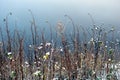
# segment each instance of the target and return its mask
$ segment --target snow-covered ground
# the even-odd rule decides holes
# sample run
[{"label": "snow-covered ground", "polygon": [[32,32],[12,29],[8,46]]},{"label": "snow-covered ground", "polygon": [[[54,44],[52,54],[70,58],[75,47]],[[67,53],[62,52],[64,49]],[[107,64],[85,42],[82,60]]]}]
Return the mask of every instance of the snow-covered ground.
[{"label": "snow-covered ground", "polygon": [[120,80],[120,62],[116,64],[116,73],[118,80]]},{"label": "snow-covered ground", "polygon": [[[112,67],[114,69],[112,73],[113,75],[114,73],[117,78],[116,80],[120,80],[120,62],[117,62],[119,63],[109,65],[111,69]],[[107,77],[106,70],[104,69],[104,70],[100,72],[102,72],[102,76],[97,76],[101,79],[99,80],[106,80],[106,75]],[[60,80],[57,78],[53,78],[53,80]],[[105,69],[107,66],[105,63]],[[92,80],[90,79],[85,79],[88,80]],[[68,79],[63,79],[66,80]]]}]

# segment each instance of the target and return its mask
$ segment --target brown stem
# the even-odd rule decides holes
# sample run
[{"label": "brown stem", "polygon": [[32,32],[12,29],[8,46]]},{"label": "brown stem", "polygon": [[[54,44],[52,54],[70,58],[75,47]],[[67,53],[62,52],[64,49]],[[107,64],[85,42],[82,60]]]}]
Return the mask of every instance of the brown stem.
[{"label": "brown stem", "polygon": [[21,80],[25,80],[24,79],[23,66],[22,67],[23,63],[23,39],[20,39],[19,43],[20,45],[19,50],[20,62],[20,70],[21,76]]}]

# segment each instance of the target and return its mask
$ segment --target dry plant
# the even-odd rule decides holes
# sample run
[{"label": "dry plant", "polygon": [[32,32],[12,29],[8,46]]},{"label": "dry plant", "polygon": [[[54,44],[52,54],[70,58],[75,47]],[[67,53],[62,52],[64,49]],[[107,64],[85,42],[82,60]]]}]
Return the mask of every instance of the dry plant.
[{"label": "dry plant", "polygon": [[[6,29],[7,36],[6,39],[8,40],[4,40],[5,38],[3,32],[3,30],[0,26],[0,34],[1,38],[0,47],[0,79],[3,80],[55,80],[53,79],[60,80],[66,80],[64,79],[73,80],[88,80],[86,79],[93,80],[103,80],[101,79],[110,80],[117,80],[118,77],[116,72],[119,70],[118,64],[116,58],[116,53],[118,56],[119,52],[120,44],[119,40],[114,40],[116,39],[114,30],[113,26],[111,30],[107,31],[103,28],[101,26],[97,26],[94,21],[91,15],[89,14],[90,18],[92,19],[92,23],[93,27],[90,29],[93,31],[89,32],[84,28],[80,26],[80,27],[76,25],[75,24],[70,16],[66,15],[65,16],[72,22],[73,30],[72,34],[68,37],[69,33],[66,32],[65,27],[66,27],[63,22],[58,22],[56,28],[56,35],[54,35],[53,31],[54,27],[47,21],[48,26],[49,24],[50,35],[50,39],[49,41],[47,37],[46,39],[45,31],[44,29],[40,29],[39,33],[38,31],[38,27],[36,25],[35,19],[31,10],[29,10],[32,16],[32,21],[30,22],[31,26],[30,25],[31,35],[29,41],[27,42],[27,37],[24,32],[20,33],[20,31],[16,29],[14,31],[12,35],[10,35],[10,33],[8,21],[8,16],[12,14],[10,13],[8,14],[4,20],[6,25],[5,29]],[[110,38],[107,36],[111,35],[112,37]],[[111,38],[111,41],[107,40]],[[79,31],[82,30],[82,32]]]}]

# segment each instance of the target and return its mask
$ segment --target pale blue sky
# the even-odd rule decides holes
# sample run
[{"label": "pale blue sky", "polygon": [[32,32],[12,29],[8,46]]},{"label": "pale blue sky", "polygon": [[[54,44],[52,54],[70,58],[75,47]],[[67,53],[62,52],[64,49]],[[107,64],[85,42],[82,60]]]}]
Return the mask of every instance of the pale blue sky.
[{"label": "pale blue sky", "polygon": [[60,18],[60,20],[64,20],[64,15],[67,14],[72,17],[75,22],[80,24],[83,25],[91,24],[90,17],[89,19],[88,13],[92,14],[92,15],[97,24],[104,23],[108,24],[119,25],[120,23],[120,0],[0,0],[0,21],[8,14],[6,13],[12,12],[13,14],[12,18],[10,17],[11,20],[16,21],[20,24],[26,25],[28,24],[24,24],[30,21],[28,20],[31,19],[30,15],[28,11],[28,9],[31,9],[37,21],[42,23],[42,25],[45,20],[48,20],[54,23],[56,23]]}]

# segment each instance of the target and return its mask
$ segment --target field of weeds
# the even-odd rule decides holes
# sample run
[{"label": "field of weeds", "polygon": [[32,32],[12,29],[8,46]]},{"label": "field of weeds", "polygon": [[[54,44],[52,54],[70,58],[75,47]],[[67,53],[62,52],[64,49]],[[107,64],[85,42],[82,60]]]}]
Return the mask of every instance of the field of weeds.
[{"label": "field of weeds", "polygon": [[[0,80],[119,80],[120,78],[120,64],[119,60],[120,52],[120,37],[116,37],[116,31],[114,27],[109,27],[111,28],[107,30],[99,26],[95,25],[94,20],[90,31],[89,31],[83,27],[79,27],[75,24],[70,16],[66,15],[64,16],[67,18],[71,21],[72,29],[72,34],[68,33],[65,32],[65,27],[63,22],[58,22],[56,26],[55,27],[51,26],[49,22],[47,22],[49,26],[50,27],[46,29],[50,32],[49,34],[50,40],[45,39],[45,32],[41,30],[42,31],[38,31],[38,26],[36,26],[36,24],[33,14],[32,17],[32,21],[29,23],[31,24],[30,29],[31,31],[30,36],[31,34],[30,39],[24,35],[24,30],[22,33],[15,29],[14,32],[11,33],[9,29],[9,21],[8,17],[13,13],[9,13],[4,20],[5,25],[5,30],[2,30],[2,27],[0,27],[0,39],[1,37],[0,46]],[[5,36],[3,31],[5,31],[7,37],[3,37]],[[53,28],[55,28],[55,33],[53,33]],[[29,39],[29,44],[26,44],[27,42]],[[31,10],[30,13],[32,14]]]}]

